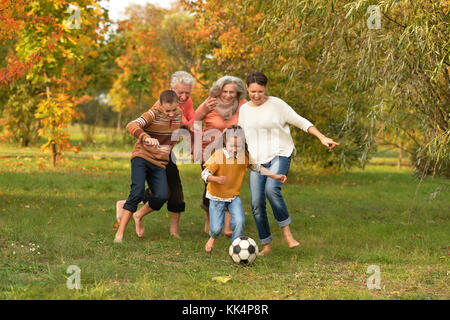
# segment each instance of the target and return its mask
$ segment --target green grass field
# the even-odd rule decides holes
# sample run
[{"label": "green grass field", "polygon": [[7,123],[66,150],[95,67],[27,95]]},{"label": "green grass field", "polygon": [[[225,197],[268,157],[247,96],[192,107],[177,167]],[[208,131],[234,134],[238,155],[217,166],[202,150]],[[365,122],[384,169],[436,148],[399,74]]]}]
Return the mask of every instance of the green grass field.
[{"label": "green grass field", "polygon": [[[227,253],[230,240],[224,236],[219,239],[211,255],[203,251],[208,236],[203,232],[204,216],[199,206],[203,190],[199,165],[180,165],[187,209],[180,222],[181,240],[169,237],[170,216],[165,208],[144,218],[146,233],[142,239],[136,238],[133,221],[129,224],[123,244],[113,244],[114,232],[115,202],[128,196],[130,181],[130,165],[126,154],[94,156],[88,152],[82,157],[65,157],[56,169],[49,167],[48,156],[36,156],[36,148],[14,149],[20,157],[11,157],[12,146],[2,145],[0,149],[0,299],[387,299],[449,299],[450,201],[448,194],[448,179],[428,178],[420,183],[408,167],[399,170],[393,166],[368,165],[364,171],[357,169],[344,173],[330,174],[303,169],[293,164],[283,191],[292,219],[291,230],[302,246],[293,250],[287,248],[269,207],[270,221],[274,238],[271,255],[258,258],[248,267],[233,264]],[[257,233],[251,213],[248,183],[245,179],[242,196],[246,217],[245,234],[257,240]],[[66,286],[69,265],[77,265],[81,270],[81,290],[69,290]],[[365,272],[371,264],[380,267],[380,289],[369,290],[365,282],[372,275]],[[231,276],[230,282],[222,283],[212,280],[218,276]]]}]

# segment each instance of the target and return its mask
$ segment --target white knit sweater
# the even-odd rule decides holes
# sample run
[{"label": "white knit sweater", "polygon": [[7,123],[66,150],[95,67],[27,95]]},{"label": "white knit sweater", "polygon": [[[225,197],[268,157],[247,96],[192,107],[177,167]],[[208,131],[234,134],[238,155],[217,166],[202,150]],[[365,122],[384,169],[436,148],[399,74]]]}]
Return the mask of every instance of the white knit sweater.
[{"label": "white knit sweater", "polygon": [[256,107],[246,103],[242,105],[239,114],[239,120],[238,124],[243,128],[248,146],[249,152],[251,156],[257,164],[263,164],[269,162],[277,156],[283,156],[288,157],[292,154],[295,154],[295,147],[290,132],[289,124],[293,125],[307,132],[308,128],[314,124],[297,114],[287,103],[277,97],[269,96],[267,101],[261,105]]}]

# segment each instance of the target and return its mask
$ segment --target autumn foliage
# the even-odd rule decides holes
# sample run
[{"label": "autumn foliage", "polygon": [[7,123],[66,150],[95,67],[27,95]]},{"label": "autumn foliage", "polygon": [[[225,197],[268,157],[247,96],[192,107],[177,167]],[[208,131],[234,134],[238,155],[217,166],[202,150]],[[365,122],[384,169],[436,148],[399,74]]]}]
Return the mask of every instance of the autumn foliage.
[{"label": "autumn foliage", "polygon": [[[315,0],[294,1],[276,0],[195,1],[179,0],[173,9],[163,9],[150,4],[129,6],[126,11],[126,18],[117,22],[114,29],[105,9],[96,0],[0,0],[0,71],[0,122],[3,139],[26,144],[33,140],[29,132],[36,132],[47,139],[42,148],[51,151],[53,164],[62,150],[73,150],[66,128],[77,120],[95,128],[102,108],[111,107],[118,130],[154,103],[162,90],[170,87],[170,75],[177,70],[189,71],[197,81],[191,96],[196,107],[207,97],[209,88],[220,76],[231,75],[244,79],[252,71],[261,70],[269,77],[268,94],[282,98],[300,114],[309,119],[325,134],[340,142],[339,148],[329,152],[308,135],[292,127],[292,135],[303,157],[298,161],[323,168],[344,169],[357,165],[363,167],[381,142],[409,155],[420,173],[449,173],[448,140],[449,136],[448,117],[450,70],[448,32],[448,1],[426,1],[388,0],[378,5],[382,28],[374,30],[368,27],[369,9],[373,1]],[[73,29],[74,5],[81,18],[79,27]],[[87,129],[85,141],[91,141],[92,132]],[[23,123],[16,120],[26,113],[24,117]]]}]

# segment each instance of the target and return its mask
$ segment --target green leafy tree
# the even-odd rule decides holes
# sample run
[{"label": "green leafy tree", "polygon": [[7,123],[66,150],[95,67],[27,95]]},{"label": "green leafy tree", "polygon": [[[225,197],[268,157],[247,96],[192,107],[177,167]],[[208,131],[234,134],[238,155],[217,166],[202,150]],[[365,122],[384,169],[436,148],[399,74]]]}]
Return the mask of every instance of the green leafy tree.
[{"label": "green leafy tree", "polygon": [[8,97],[4,104],[4,109],[2,115],[2,125],[3,135],[10,138],[14,142],[19,143],[25,147],[36,141],[38,136],[37,136],[36,131],[38,128],[38,122],[35,117],[38,101],[39,103],[39,88],[36,87],[25,81],[18,80],[14,85],[10,85],[5,91]]},{"label": "green leafy tree", "polygon": [[[449,175],[448,127],[449,85],[449,72],[448,3],[444,1],[384,1],[380,3],[364,0],[350,2],[333,0],[327,1],[310,0],[304,1],[288,1],[274,0],[266,9],[267,14],[259,33],[270,32],[274,38],[285,44],[281,54],[287,58],[283,69],[293,81],[302,77],[304,69],[299,56],[307,52],[310,44],[318,48],[316,56],[306,60],[314,62],[314,69],[322,79],[329,79],[332,90],[326,90],[320,95],[326,99],[333,98],[332,108],[342,105],[346,121],[339,119],[340,127],[349,129],[347,137],[355,137],[361,132],[361,160],[365,160],[376,137],[388,137],[388,143],[396,143],[396,139],[408,139],[401,146],[412,155],[415,167],[421,174],[434,173]],[[360,126],[351,125],[346,119],[365,119]],[[324,82],[312,82],[322,86]],[[293,37],[287,37],[293,31]]]}]

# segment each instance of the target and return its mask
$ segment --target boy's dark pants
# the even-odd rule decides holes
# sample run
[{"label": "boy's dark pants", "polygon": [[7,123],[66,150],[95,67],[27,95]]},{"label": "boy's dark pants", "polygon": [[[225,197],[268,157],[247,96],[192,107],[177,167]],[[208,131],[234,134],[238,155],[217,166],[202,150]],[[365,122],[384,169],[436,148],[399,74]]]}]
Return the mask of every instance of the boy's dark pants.
[{"label": "boy's dark pants", "polygon": [[167,207],[168,211],[173,212],[185,212],[185,205],[183,191],[179,171],[176,164],[172,160],[172,156],[166,167],[166,172],[167,180],[169,188],[169,195],[167,203]]},{"label": "boy's dark pants", "polygon": [[144,199],[145,189],[145,182],[146,180],[152,192],[152,196],[148,202],[150,208],[156,211],[159,210],[168,199],[168,184],[166,174],[166,170],[140,157],[136,157],[131,160],[131,190],[128,198],[123,208],[131,212],[136,212],[139,203]]},{"label": "boy's dark pants", "polygon": [[[185,207],[184,196],[180,176],[179,171],[176,164],[171,159],[166,167],[166,175],[169,188],[169,195],[167,203],[167,207],[168,211],[173,212],[180,213],[185,211]],[[148,188],[145,192],[144,199],[142,200],[144,204],[148,202],[151,199],[152,195]]]}]

